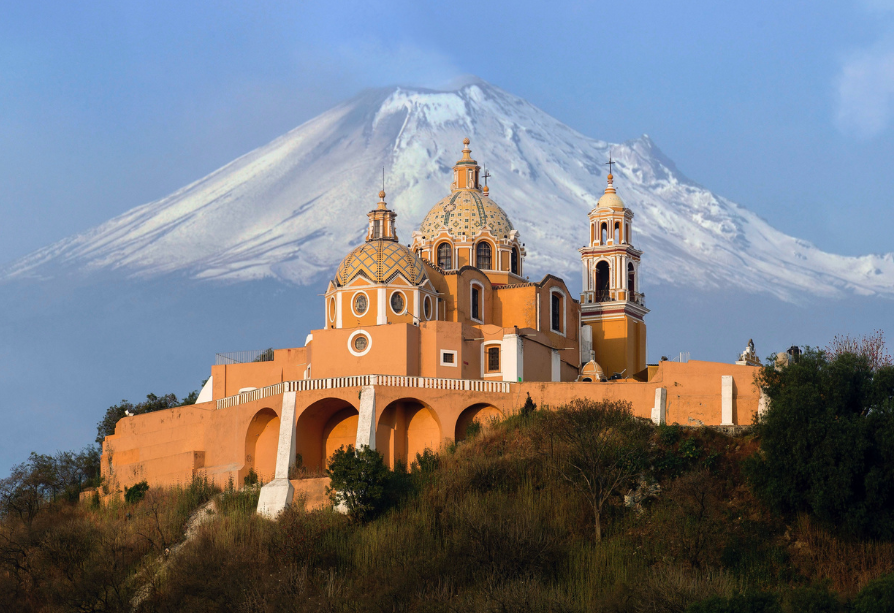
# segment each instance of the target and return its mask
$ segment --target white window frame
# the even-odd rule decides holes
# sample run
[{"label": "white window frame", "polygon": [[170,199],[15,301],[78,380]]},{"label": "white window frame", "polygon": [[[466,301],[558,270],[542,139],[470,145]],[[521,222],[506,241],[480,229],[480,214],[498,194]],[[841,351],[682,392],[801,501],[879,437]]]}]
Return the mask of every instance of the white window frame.
[{"label": "white window frame", "polygon": [[[503,363],[502,340],[482,342],[481,357],[481,375],[482,379],[486,377],[494,377],[498,376],[502,378],[503,368]],[[488,353],[488,349],[493,348],[494,347],[498,347],[500,351],[500,368],[496,371],[488,371],[487,367]]]},{"label": "white window frame", "polygon": [[[549,330],[554,333],[562,336],[566,336],[567,324],[566,320],[567,302],[566,304],[567,297],[566,293],[559,287],[551,287],[549,291],[550,296],[549,305]],[[561,330],[554,330],[552,327],[552,294],[557,294],[561,296],[561,305],[562,309],[560,314]]]},{"label": "white window frame", "polygon": [[[454,350],[440,350],[439,357],[439,361],[441,366],[452,367],[458,367],[458,352]],[[447,355],[452,355],[454,359],[453,358],[453,363],[446,362],[443,358]]]},{"label": "white window frame", "polygon": [[[347,343],[349,352],[356,357],[360,357],[366,355],[370,350],[372,346],[372,337],[365,331],[361,330],[357,330],[349,336],[348,343]],[[356,351],[353,344],[354,340],[358,336],[364,336],[367,340],[367,348],[361,352]]]},{"label": "white window frame", "polygon": [[[469,311],[470,319],[478,323],[484,324],[484,286],[479,280],[473,280],[470,282]],[[479,302],[478,307],[480,318],[473,317],[473,309],[472,290],[477,286],[479,293]]]},{"label": "white window frame", "polygon": [[[426,320],[427,321],[431,321],[433,316],[435,315],[433,301],[430,295],[426,294],[423,299],[423,306],[422,313]],[[428,306],[428,315],[425,314],[425,307],[426,303]]]},{"label": "white window frame", "polygon": [[334,323],[336,319],[337,315],[337,307],[335,295],[331,295],[327,303],[327,319],[330,323]]},{"label": "white window frame", "polygon": [[[352,294],[350,302],[352,312],[356,317],[360,318],[369,313],[371,306],[371,302],[367,293],[363,290],[359,290]],[[355,309],[355,302],[356,298],[359,294],[363,294],[367,300],[367,306],[366,310],[362,313],[357,313]]]},{"label": "white window frame", "polygon": [[[404,314],[408,312],[408,302],[406,294],[401,289],[394,289],[388,297],[388,306],[392,313],[399,316]],[[392,303],[392,299],[395,294],[401,294],[403,301],[403,309],[399,312],[394,310]]]}]

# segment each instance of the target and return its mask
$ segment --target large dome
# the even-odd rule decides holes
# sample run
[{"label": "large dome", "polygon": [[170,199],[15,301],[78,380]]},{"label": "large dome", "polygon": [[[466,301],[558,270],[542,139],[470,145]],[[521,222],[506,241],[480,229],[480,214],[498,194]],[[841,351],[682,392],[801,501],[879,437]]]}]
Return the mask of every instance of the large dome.
[{"label": "large dome", "polygon": [[432,237],[445,228],[454,240],[464,234],[468,237],[474,236],[481,230],[486,228],[499,239],[508,235],[514,228],[507,215],[497,204],[486,195],[473,191],[456,191],[437,203],[429,212],[421,224],[420,231],[426,237]]},{"label": "large dome", "polygon": [[378,239],[368,241],[352,250],[338,266],[334,281],[339,286],[346,285],[357,276],[361,276],[373,282],[384,283],[392,281],[398,274],[402,274],[412,285],[419,285],[427,279],[422,260],[404,246],[393,240]]}]

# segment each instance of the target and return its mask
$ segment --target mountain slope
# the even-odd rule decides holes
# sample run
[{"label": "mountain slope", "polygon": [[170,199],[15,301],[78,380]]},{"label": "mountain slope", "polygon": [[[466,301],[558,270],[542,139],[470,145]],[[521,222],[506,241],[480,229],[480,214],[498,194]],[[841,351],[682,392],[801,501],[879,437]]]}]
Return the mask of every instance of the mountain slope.
[{"label": "mountain slope", "polygon": [[643,280],[706,289],[730,287],[772,294],[789,302],[807,296],[842,296],[848,293],[894,297],[894,254],[847,257],[823,252],[807,242],[782,234],[749,210],[714,194],[681,175],[647,136],[620,145],[587,138],[523,100],[479,80],[452,92],[397,88],[367,91],[169,196],[131,210],[87,232],[67,238],[23,258],[0,273],[0,279],[49,278],[73,271],[95,275],[114,270],[136,278],[181,273],[193,278],[232,281],[272,277],[302,285],[324,278],[365,233],[366,212],[374,207],[384,166],[389,205],[399,213],[398,232],[404,243],[430,207],[448,192],[453,164],[460,156],[461,138],[471,137],[473,156],[492,170],[491,193],[520,231],[528,251],[527,268],[533,279],[548,271],[561,275],[576,285],[579,266],[578,248],[587,240],[586,215],[603,191],[609,150],[617,161],[615,185],[624,201],[635,212],[633,243],[645,251]]}]

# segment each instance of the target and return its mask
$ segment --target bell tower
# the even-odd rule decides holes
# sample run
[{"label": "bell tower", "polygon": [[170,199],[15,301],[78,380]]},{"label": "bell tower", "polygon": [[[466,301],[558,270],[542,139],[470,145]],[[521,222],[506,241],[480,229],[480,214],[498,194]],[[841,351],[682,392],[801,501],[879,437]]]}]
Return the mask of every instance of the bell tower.
[{"label": "bell tower", "polygon": [[[589,336],[591,343],[588,357],[586,347],[582,347],[582,364],[595,359],[608,377],[619,372],[625,379],[646,369],[646,326],[643,317],[649,312],[645,305],[645,296],[640,290],[639,268],[642,252],[634,248],[631,242],[634,213],[624,205],[613,184],[613,176],[610,171],[607,178],[607,188],[594,209],[589,212],[588,244],[580,250],[582,261],[581,323],[583,346]],[[615,162],[609,160],[609,170]]]}]

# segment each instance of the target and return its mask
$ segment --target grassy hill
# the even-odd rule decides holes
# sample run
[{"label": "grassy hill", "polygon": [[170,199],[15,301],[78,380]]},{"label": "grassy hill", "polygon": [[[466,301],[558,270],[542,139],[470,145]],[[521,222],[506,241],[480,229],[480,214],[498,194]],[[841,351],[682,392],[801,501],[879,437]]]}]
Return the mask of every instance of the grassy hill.
[{"label": "grassy hill", "polygon": [[[773,431],[764,425],[734,437],[708,428],[658,427],[631,417],[622,405],[580,404],[532,412],[473,428],[470,440],[418,457],[411,468],[386,472],[382,488],[362,514],[346,515],[291,506],[274,523],[256,516],[258,486],[217,490],[201,479],[180,488],[148,490],[139,502],[55,501],[30,516],[7,511],[0,523],[0,601],[11,611],[515,611],[760,612],[890,611],[894,600],[894,542],[848,529],[809,507],[780,507],[768,493]],[[778,393],[772,410],[783,416],[786,400]],[[843,415],[830,415],[828,423],[844,424]],[[792,379],[770,384],[796,389]],[[767,468],[760,482],[755,462]],[[810,418],[814,436],[820,416]],[[876,406],[869,415],[889,415]]]}]

